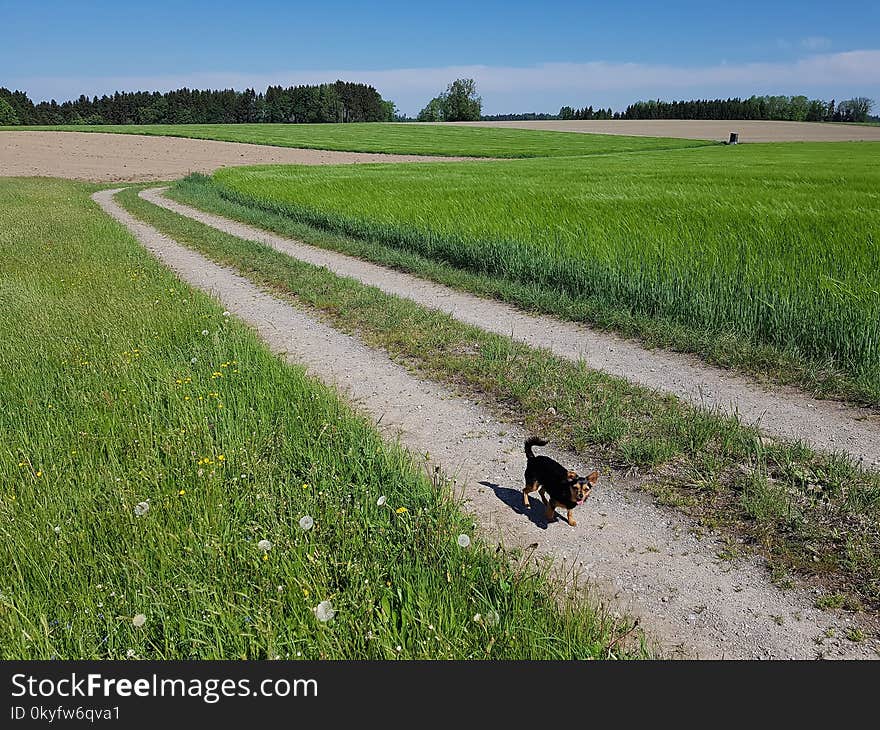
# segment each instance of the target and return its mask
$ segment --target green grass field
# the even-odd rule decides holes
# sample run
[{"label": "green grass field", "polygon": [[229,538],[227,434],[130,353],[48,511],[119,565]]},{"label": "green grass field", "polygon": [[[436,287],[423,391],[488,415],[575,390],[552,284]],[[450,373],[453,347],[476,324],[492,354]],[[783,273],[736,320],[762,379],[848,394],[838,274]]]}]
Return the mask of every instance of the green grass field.
[{"label": "green grass field", "polygon": [[[384,445],[374,430],[339,401],[335,394],[270,354],[247,328],[227,316],[212,299],[183,285],[87,198],[93,186],[56,180],[0,179],[0,286],[4,304],[0,324],[0,534],[0,659],[185,658],[579,658],[623,654],[606,648],[628,625],[598,614],[531,568],[516,567],[475,539],[469,548],[458,547],[459,534],[473,535],[472,524],[402,451]],[[330,600],[336,617],[323,623],[313,610]],[[315,522],[307,532],[299,523],[307,515]]]},{"label": "green grass field", "polygon": [[[818,454],[801,445],[782,442],[766,443],[756,428],[611,376],[462,323],[448,316],[297,260],[267,246],[235,237],[147,202],[131,187],[118,194],[116,199],[132,213],[170,237],[320,316],[334,327],[361,339],[368,347],[381,348],[426,379],[442,382],[493,410],[503,421],[521,423],[532,433],[540,433],[555,444],[581,454],[584,461],[627,469],[637,465],[645,476],[644,486],[660,502],[680,510],[695,521],[695,530],[707,529],[724,540],[726,559],[752,550],[765,557],[774,580],[784,585],[799,577],[825,589],[819,600],[831,600],[875,611],[880,607],[880,473],[864,471],[848,458]],[[283,219],[288,234],[317,245],[356,252],[360,242]]]},{"label": "green grass field", "polygon": [[657,343],[712,355],[718,342],[731,343],[734,364],[759,372],[773,370],[780,361],[799,363],[795,379],[874,404],[880,402],[880,143],[802,143],[655,151],[597,157],[424,165],[231,168],[218,171],[211,182],[200,181],[227,199],[299,221],[364,238],[526,290],[558,292],[561,314],[572,314],[566,302],[575,301],[576,315],[603,325],[656,338]]},{"label": "green grass field", "polygon": [[89,125],[38,127],[0,127],[0,131],[19,131],[23,130],[103,132],[183,137],[312,149],[406,154],[511,158],[573,156],[616,153],[656,149],[671,149],[706,146],[706,141],[663,138],[600,135],[508,129],[406,124],[362,123],[358,124],[268,124]]}]

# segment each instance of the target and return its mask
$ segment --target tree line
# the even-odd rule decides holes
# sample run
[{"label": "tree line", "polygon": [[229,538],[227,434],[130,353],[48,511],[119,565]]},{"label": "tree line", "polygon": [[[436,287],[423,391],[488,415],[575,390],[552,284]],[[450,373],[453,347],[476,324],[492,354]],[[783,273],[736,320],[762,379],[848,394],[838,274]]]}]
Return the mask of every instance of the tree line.
[{"label": "tree line", "polygon": [[632,104],[617,118],[630,119],[741,119],[828,122],[862,122],[867,121],[874,102],[864,97],[849,99],[836,105],[833,99],[829,102],[819,99],[809,99],[805,96],[752,96],[746,99],[734,98],[727,99],[676,101],[668,102],[659,100],[641,101]]},{"label": "tree line", "polygon": [[561,107],[557,118],[563,120],[596,120],[620,118],[620,114],[614,114],[611,108],[594,110],[591,104],[590,106],[578,109],[567,106]]},{"label": "tree line", "polygon": [[236,90],[201,90],[184,88],[167,92],[116,92],[112,96],[90,97],[82,95],[76,100],[58,103],[54,100],[34,104],[25,92],[0,87],[0,124],[27,125],[116,124],[258,123],[262,122],[295,123],[393,121],[396,117],[395,104],[383,99],[373,86],[341,81],[333,83],[284,87],[270,85],[264,93],[256,93],[254,89]]},{"label": "tree line", "polygon": [[483,115],[479,116],[481,121],[536,121],[555,120],[559,118],[556,114],[548,113],[538,113],[533,112],[529,113],[513,113],[505,114]]},{"label": "tree line", "polygon": [[[252,123],[293,123],[412,121],[396,112],[395,103],[383,99],[374,87],[364,84],[339,81],[329,84],[268,87],[265,93],[256,93],[254,89],[201,90],[184,88],[167,92],[117,92],[110,96],[81,96],[74,101],[33,103],[25,92],[0,87],[0,125]],[[872,99],[857,97],[840,102],[809,99],[805,96],[755,96],[740,98],[663,101],[659,100],[638,101],[628,106],[622,113],[603,108],[562,106],[558,114],[524,114],[482,115],[482,99],[477,93],[475,79],[456,79],[418,113],[417,121],[441,121],[555,119],[569,120],[614,119],[737,119],[845,122],[863,122],[871,119]]]}]

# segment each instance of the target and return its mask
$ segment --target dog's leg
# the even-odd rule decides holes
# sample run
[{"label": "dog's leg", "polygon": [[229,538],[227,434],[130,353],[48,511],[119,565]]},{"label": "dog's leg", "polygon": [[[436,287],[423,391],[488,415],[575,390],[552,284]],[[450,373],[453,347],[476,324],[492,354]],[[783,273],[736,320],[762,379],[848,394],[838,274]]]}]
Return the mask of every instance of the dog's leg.
[{"label": "dog's leg", "polygon": [[530,505],[528,494],[537,490],[538,488],[538,482],[536,481],[530,482],[532,483],[527,482],[525,488],[521,491],[523,491],[523,498],[524,506],[529,507]]},{"label": "dog's leg", "polygon": [[548,522],[553,522],[557,520],[556,511],[555,512],[557,503],[556,500],[551,498],[549,502],[546,507],[545,517]]},{"label": "dog's leg", "polygon": [[577,525],[577,523],[572,516],[572,510],[568,508],[567,513],[567,521],[569,525],[573,527]]}]

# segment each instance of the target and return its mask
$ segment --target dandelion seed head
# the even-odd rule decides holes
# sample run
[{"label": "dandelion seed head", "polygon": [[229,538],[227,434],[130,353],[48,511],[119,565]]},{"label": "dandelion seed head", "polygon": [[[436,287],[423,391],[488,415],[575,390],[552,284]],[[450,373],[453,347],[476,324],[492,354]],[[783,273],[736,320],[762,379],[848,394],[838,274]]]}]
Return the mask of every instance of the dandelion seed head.
[{"label": "dandelion seed head", "polygon": [[264,552],[267,552],[272,549],[273,545],[272,542],[267,539],[261,539],[257,544],[258,549]]},{"label": "dandelion seed head", "polygon": [[467,548],[471,545],[471,540],[468,535],[463,533],[458,536],[457,540],[457,544],[462,548]]},{"label": "dandelion seed head", "polygon": [[146,622],[146,616],[143,614],[136,614],[132,619],[132,623],[134,627],[139,628],[143,627]]},{"label": "dandelion seed head", "polygon": [[330,621],[335,616],[335,612],[329,600],[324,600],[319,603],[315,610],[316,617],[319,621],[326,622]]},{"label": "dandelion seed head", "polygon": [[202,336],[207,336],[209,333],[210,332],[206,329],[202,330]]},{"label": "dandelion seed head", "polygon": [[194,365],[195,364],[198,362],[198,358],[196,357],[192,357],[190,361],[190,364]]},{"label": "dandelion seed head", "polygon": [[53,529],[53,530],[56,535],[60,535],[62,530],[63,529],[59,526],[55,526]]},{"label": "dandelion seed head", "polygon": [[386,495],[381,495],[378,499],[376,503],[379,507],[386,505],[387,499]]},{"label": "dandelion seed head", "polygon": [[142,516],[149,511],[150,506],[148,501],[143,501],[134,506],[134,514],[137,516]]},{"label": "dandelion seed head", "polygon": [[483,617],[483,621],[486,626],[494,626],[498,624],[500,620],[500,617],[497,611],[491,610],[486,613],[487,614]]},{"label": "dandelion seed head", "polygon": [[309,531],[314,525],[314,520],[310,515],[306,515],[299,519],[299,527],[304,531]]},{"label": "dandelion seed head", "polygon": [[230,312],[227,310],[228,311],[224,311],[222,314],[223,317],[228,317],[230,316]]}]

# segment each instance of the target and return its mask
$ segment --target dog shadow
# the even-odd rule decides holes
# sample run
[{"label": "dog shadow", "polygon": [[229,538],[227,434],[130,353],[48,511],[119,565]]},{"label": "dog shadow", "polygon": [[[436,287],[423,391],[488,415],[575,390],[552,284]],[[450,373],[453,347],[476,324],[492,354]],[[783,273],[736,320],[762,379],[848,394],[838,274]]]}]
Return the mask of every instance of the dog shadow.
[{"label": "dog shadow", "polygon": [[529,495],[529,504],[527,508],[523,503],[523,490],[506,487],[487,481],[480,481],[478,484],[491,488],[497,498],[517,513],[526,516],[534,524],[541,529],[547,529],[549,524],[545,516],[545,507],[539,498],[533,498]]}]

